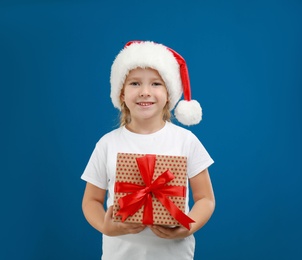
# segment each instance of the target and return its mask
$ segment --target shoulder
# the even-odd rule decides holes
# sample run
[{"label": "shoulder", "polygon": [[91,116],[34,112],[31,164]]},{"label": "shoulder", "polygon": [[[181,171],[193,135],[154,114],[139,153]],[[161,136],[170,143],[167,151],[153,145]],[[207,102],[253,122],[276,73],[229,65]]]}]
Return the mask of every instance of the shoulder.
[{"label": "shoulder", "polygon": [[104,144],[110,143],[114,141],[120,136],[122,131],[122,127],[120,127],[118,128],[113,130],[103,135],[98,141],[96,145],[99,146],[103,145]]},{"label": "shoulder", "polygon": [[168,132],[176,136],[189,137],[187,138],[191,137],[191,138],[196,136],[189,130],[180,126],[174,124],[170,122],[167,123]]}]

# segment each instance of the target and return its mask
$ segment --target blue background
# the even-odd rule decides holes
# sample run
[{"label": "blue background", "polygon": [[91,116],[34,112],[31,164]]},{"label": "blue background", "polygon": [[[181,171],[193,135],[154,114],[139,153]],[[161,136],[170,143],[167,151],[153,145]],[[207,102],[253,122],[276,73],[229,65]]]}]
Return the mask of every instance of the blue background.
[{"label": "blue background", "polygon": [[0,8],[0,39],[1,187],[0,191],[1,205],[0,259],[98,259],[100,254],[101,236],[84,219],[81,209],[81,200],[85,184],[80,178],[96,142],[102,135],[116,127],[118,123],[118,112],[113,108],[109,95],[109,79],[110,67],[115,56],[127,41],[135,39],[161,42],[182,54],[185,58],[189,67],[193,96],[203,107],[204,115],[202,123],[190,128],[200,139],[216,162],[210,169],[217,202],[216,212],[206,226],[196,234],[197,242],[196,259],[302,259],[301,234],[302,229],[301,160],[302,142],[301,138],[302,36],[302,2],[291,0],[222,1],[216,0],[192,1],[79,1],[37,1],[2,1]]}]

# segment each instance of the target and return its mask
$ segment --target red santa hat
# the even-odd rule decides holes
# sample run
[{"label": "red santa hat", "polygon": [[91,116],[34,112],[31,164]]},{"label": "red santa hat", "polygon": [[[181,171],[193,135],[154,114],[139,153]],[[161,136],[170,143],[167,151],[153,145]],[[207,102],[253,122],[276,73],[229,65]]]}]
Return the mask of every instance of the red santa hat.
[{"label": "red santa hat", "polygon": [[[195,100],[191,100],[191,93],[189,76],[187,66],[184,58],[172,49],[160,44],[149,41],[132,41],[127,43],[117,56],[112,64],[110,80],[111,86],[111,92],[110,96],[115,107],[121,110],[120,97],[124,82],[129,72],[136,68],[151,68],[157,70],[165,83],[169,96],[170,111],[176,106],[174,113],[177,120],[184,125],[194,125],[199,123],[202,118],[202,110],[200,104]],[[184,100],[178,102],[183,94]]]}]

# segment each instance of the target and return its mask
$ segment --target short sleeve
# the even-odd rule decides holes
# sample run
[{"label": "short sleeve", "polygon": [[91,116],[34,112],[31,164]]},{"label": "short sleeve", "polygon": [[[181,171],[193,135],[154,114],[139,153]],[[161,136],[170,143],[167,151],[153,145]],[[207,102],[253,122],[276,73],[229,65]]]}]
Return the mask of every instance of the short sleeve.
[{"label": "short sleeve", "polygon": [[107,183],[106,164],[106,154],[98,142],[92,153],[84,171],[81,177],[81,179],[94,185],[102,189],[107,189],[108,181]]},{"label": "short sleeve", "polygon": [[188,144],[189,153],[188,151],[188,170],[187,168],[188,173],[188,177],[191,178],[195,176],[207,168],[215,162],[213,160],[203,145],[197,137],[192,133],[189,137]]}]

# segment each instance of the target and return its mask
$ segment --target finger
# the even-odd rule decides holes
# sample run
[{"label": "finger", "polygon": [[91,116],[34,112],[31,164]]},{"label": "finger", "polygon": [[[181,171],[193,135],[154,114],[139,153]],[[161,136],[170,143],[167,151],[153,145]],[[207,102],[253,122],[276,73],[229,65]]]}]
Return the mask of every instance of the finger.
[{"label": "finger", "polygon": [[112,219],[113,217],[113,206],[111,206],[107,209],[107,210],[108,217],[109,215]]},{"label": "finger", "polygon": [[169,237],[163,233],[156,230],[154,230],[153,233],[157,236],[161,238],[168,239]]},{"label": "finger", "polygon": [[151,226],[150,229],[151,229],[153,233],[162,238],[167,238],[167,234],[164,232],[162,230],[159,226]]},{"label": "finger", "polygon": [[151,228],[153,232],[154,233],[158,236],[162,238],[170,239],[175,238],[184,237],[181,234],[181,227],[174,227],[174,228],[159,226],[154,226]]},{"label": "finger", "polygon": [[120,223],[122,227],[125,231],[127,233],[135,234],[140,232],[145,229],[145,226],[141,224],[136,224],[124,223]]},{"label": "finger", "polygon": [[168,234],[170,229],[168,228],[156,225],[154,225],[153,228],[159,232],[164,234]]},{"label": "finger", "polygon": [[138,233],[145,229],[145,227],[144,226],[140,226],[140,227],[133,228],[132,231],[134,233]]},{"label": "finger", "polygon": [[132,229],[141,228],[145,228],[145,225],[144,225],[140,223],[133,223],[125,222],[121,222],[121,224],[122,224],[124,228]]},{"label": "finger", "polygon": [[126,222],[122,222],[123,224],[128,226],[131,227],[129,226],[134,227],[144,227],[145,225],[141,223],[135,223],[124,221]]}]

